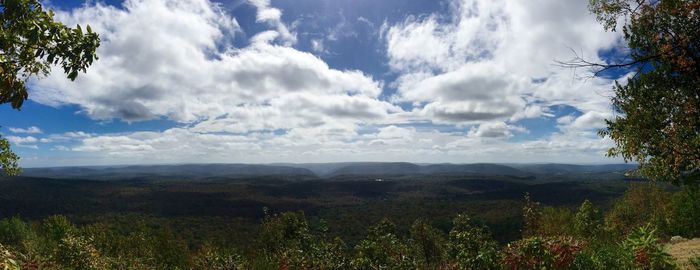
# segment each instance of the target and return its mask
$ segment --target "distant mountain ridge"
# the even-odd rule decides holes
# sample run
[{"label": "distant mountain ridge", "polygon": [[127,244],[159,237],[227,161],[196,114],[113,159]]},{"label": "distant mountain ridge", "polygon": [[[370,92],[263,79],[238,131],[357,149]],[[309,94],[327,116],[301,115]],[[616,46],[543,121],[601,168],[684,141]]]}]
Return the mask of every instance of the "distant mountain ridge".
[{"label": "distant mountain ridge", "polygon": [[138,177],[139,176],[157,176],[210,177],[243,176],[285,176],[283,175],[313,177],[317,176],[312,171],[303,168],[284,166],[253,164],[185,164],[181,165],[143,165],[121,166],[79,167],[28,168],[23,171],[22,176],[39,177],[59,177],[64,178],[69,177],[82,178],[120,176]]},{"label": "distant mountain ridge", "polygon": [[527,172],[538,174],[584,173],[611,172],[632,170],[637,168],[637,164],[612,164],[590,165],[559,164],[548,163],[546,164],[513,164],[508,166]]},{"label": "distant mountain ridge", "polygon": [[524,174],[524,172],[514,168],[504,165],[484,163],[470,164],[432,164],[420,165],[412,163],[402,162],[382,163],[384,162],[364,162],[360,163],[349,163],[344,166],[340,167],[325,174],[330,176],[337,175],[391,175],[414,174],[438,174],[461,173],[477,174],[500,175],[519,175]]},{"label": "distant mountain ridge", "polygon": [[485,163],[463,164],[419,164],[404,162],[346,162],[348,163],[257,164],[198,164],[164,165],[101,166],[83,167],[26,168],[22,175],[32,177],[79,178],[109,178],[151,176],[176,177],[213,177],[296,176],[309,178],[338,176],[345,175],[370,175],[379,176],[383,175],[452,174],[521,176],[534,175],[551,175],[577,173],[623,172],[636,168],[633,164],[576,165],[570,164],[505,164]]}]

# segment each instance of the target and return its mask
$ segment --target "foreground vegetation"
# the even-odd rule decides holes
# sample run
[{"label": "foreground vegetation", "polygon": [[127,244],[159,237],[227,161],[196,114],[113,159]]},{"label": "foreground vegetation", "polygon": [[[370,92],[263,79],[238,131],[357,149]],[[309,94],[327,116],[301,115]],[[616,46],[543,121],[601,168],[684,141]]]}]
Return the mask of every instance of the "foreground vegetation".
[{"label": "foreground vegetation", "polygon": [[207,240],[197,244],[166,226],[157,227],[140,224],[126,231],[109,223],[74,224],[64,216],[54,215],[40,221],[28,222],[16,217],[0,220],[0,269],[675,269],[678,263],[664,251],[663,242],[676,235],[689,238],[700,236],[700,202],[696,199],[700,191],[690,188],[671,193],[654,184],[634,184],[604,212],[586,199],[576,208],[546,206],[536,202],[527,194],[522,204],[522,238],[503,244],[496,241],[487,226],[467,214],[456,214],[447,230],[430,219],[418,219],[405,231],[388,219],[384,219],[368,228],[359,241],[347,241],[329,231],[328,221],[307,218],[303,212],[271,213],[266,209],[253,239],[242,245],[226,245]]}]

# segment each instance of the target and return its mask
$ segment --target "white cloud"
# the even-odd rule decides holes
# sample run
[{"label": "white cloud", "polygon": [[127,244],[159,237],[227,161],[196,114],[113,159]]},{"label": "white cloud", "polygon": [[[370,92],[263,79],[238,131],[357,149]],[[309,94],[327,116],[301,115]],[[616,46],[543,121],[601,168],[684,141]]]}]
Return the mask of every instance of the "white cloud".
[{"label": "white cloud", "polygon": [[320,53],[325,53],[327,52],[325,48],[323,39],[313,39],[309,42],[311,42],[311,46],[313,51]]},{"label": "white cloud", "polygon": [[[48,135],[43,139],[13,136],[14,144],[57,143],[52,150],[78,153],[73,159],[44,163],[56,165],[85,164],[187,162],[308,162],[400,160],[418,162],[607,162],[603,154],[612,142],[597,137],[592,129],[600,127],[603,118],[608,117],[610,80],[597,78],[579,82],[570,71],[554,66],[553,61],[571,58],[570,46],[596,61],[598,51],[618,44],[616,33],[604,33],[586,9],[586,3],[555,0],[516,1],[450,0],[450,13],[412,17],[393,25],[385,23],[380,31],[382,42],[386,42],[387,64],[398,79],[386,84],[360,71],[334,69],[315,55],[290,47],[297,42],[294,24],[289,28],[282,19],[282,10],[272,7],[269,0],[246,0],[257,9],[256,21],[269,29],[250,34],[250,45],[240,48],[233,45],[234,37],[244,31],[235,19],[209,0],[126,0],[123,9],[101,4],[90,4],[68,12],[57,12],[57,18],[69,24],[90,24],[101,36],[100,59],[73,83],[58,71],[44,79],[31,81],[32,100],[54,106],[74,103],[89,117],[99,120],[119,119],[129,121],[166,118],[180,123],[179,127],[159,131],[98,134],[77,131]],[[553,117],[549,106],[569,105],[580,111],[582,116],[557,118],[560,132],[526,141],[510,139],[529,130],[514,123],[524,118]],[[329,29],[326,42],[347,33],[344,17],[339,24]],[[323,39],[311,40],[312,49],[317,53],[329,49]],[[397,90],[387,99],[382,93],[385,87]],[[444,125],[439,127],[416,125],[427,122]]]},{"label": "white cloud", "polygon": [[18,144],[35,143],[39,141],[38,139],[32,136],[21,137],[17,136],[7,136],[6,139],[10,142],[16,144]]},{"label": "white cloud", "polygon": [[11,143],[18,147],[28,148],[33,149],[39,149],[39,147],[35,144],[40,143],[47,143],[51,142],[51,140],[46,138],[39,138],[32,136],[6,136],[5,138]]},{"label": "white cloud", "polygon": [[473,123],[482,121],[501,120],[509,119],[526,108],[526,101],[518,94],[529,86],[529,81],[516,77],[510,76],[507,72],[487,63],[476,63],[474,64],[467,64],[457,70],[423,78],[414,79],[406,77],[399,81],[399,90],[396,99],[400,101],[422,102],[427,103],[422,109],[422,113],[429,119],[437,123]]},{"label": "white cloud", "polygon": [[525,142],[512,142],[507,139],[514,132],[526,132],[522,127],[512,126],[497,122],[483,125],[467,134],[459,132],[443,132],[432,129],[418,129],[414,127],[390,125],[368,132],[357,132],[361,128],[329,125],[293,129],[281,134],[270,132],[255,132],[243,134],[221,133],[202,133],[193,128],[173,128],[160,132],[136,132],[99,135],[77,139],[71,142],[74,146],[54,147],[54,150],[75,152],[81,157],[89,157],[88,160],[43,160],[31,161],[35,164],[69,165],[76,164],[116,164],[203,162],[241,162],[246,163],[303,162],[376,161],[441,162],[466,163],[471,162],[504,162],[504,154],[509,162],[563,162],[573,160],[580,162],[614,162],[604,157],[604,153],[611,145],[609,140],[598,138],[595,134],[567,132]]},{"label": "white cloud", "polygon": [[246,132],[254,130],[291,128],[301,126],[323,125],[337,118],[348,124],[380,121],[401,109],[391,104],[377,99],[382,90],[382,83],[359,71],[331,69],[325,62],[313,55],[290,47],[267,43],[278,37],[288,38],[279,10],[269,6],[269,1],[250,1],[258,10],[258,21],[273,24],[273,30],[265,31],[254,37],[257,41],[244,48],[233,48],[230,42],[231,36],[239,30],[236,21],[214,4],[206,0],[128,0],[124,10],[99,4],[57,13],[60,19],[69,23],[89,24],[101,35],[102,44],[98,51],[100,59],[74,82],[69,82],[60,72],[34,82],[32,99],[45,104],[78,104],[89,117],[102,120],[119,119],[135,121],[162,117],[184,123],[199,123],[197,127],[209,132],[220,131]]},{"label": "white cloud", "polygon": [[[259,22],[263,22],[275,28],[276,33],[277,32],[278,36],[284,44],[289,45],[296,43],[296,34],[291,32],[282,20],[282,11],[276,8],[270,7],[270,0],[247,0],[257,8],[257,12],[256,19]],[[268,42],[274,40],[275,39],[267,39]]]},{"label": "white cloud", "polygon": [[557,119],[557,124],[560,124],[560,129],[567,130],[595,130],[607,127],[606,126],[605,119],[610,119],[612,115],[598,112],[594,111],[590,111],[580,116],[576,117],[570,115],[564,116]]},{"label": "white cloud", "polygon": [[41,129],[35,126],[31,126],[27,128],[15,128],[11,127],[9,128],[10,132],[15,133],[37,134],[39,134],[43,133]]},{"label": "white cloud", "polygon": [[483,123],[478,126],[478,128],[473,129],[469,132],[469,136],[473,137],[496,138],[507,138],[513,136],[513,132],[527,132],[526,128],[519,126],[509,125],[503,122],[490,122],[488,123]]},{"label": "white cloud", "polygon": [[399,24],[385,26],[384,35],[390,65],[400,76],[395,85],[398,89],[398,100],[420,101],[430,120],[440,122],[485,121],[509,119],[513,120],[547,115],[546,106],[566,104],[572,106],[585,113],[592,111],[602,113],[609,109],[609,91],[612,81],[595,77],[589,81],[577,80],[572,71],[555,66],[553,61],[570,59],[573,55],[572,48],[594,61],[599,60],[598,51],[619,45],[619,34],[605,32],[588,10],[585,2],[571,2],[554,0],[521,1],[453,0],[449,14],[433,14],[420,18],[411,17]]}]

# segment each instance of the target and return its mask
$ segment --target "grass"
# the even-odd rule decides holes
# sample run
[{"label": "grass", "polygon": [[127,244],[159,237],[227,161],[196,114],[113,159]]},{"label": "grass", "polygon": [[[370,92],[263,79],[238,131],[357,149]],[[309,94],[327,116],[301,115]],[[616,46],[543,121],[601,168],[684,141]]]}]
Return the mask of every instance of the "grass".
[{"label": "grass", "polygon": [[677,261],[680,269],[694,269],[689,260],[690,258],[700,256],[700,238],[696,238],[690,240],[672,244],[667,245],[667,249],[668,253],[674,257]]}]

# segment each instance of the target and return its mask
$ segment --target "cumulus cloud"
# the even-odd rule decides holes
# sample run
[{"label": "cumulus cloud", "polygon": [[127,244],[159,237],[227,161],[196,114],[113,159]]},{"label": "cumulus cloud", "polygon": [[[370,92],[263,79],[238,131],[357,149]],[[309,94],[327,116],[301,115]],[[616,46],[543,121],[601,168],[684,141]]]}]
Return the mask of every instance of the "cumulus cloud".
[{"label": "cumulus cloud", "polygon": [[[86,163],[189,162],[289,162],[370,161],[400,160],[418,162],[556,162],[569,159],[581,162],[601,161],[611,141],[596,137],[594,130],[610,115],[608,94],[612,81],[602,77],[580,82],[570,71],[552,65],[554,60],[565,60],[572,56],[571,47],[597,61],[598,52],[618,45],[619,37],[617,33],[605,33],[586,9],[586,3],[555,0],[514,1],[498,0],[447,0],[449,13],[409,17],[397,23],[384,22],[379,35],[384,44],[392,81],[384,82],[361,71],[332,68],[319,57],[292,47],[297,41],[294,26],[288,27],[283,20],[283,11],[272,6],[269,0],[247,0],[256,10],[256,22],[266,28],[256,33],[245,33],[251,38],[245,47],[235,47],[233,40],[245,30],[219,5],[207,0],[126,0],[121,8],[98,3],[56,13],[57,18],[69,24],[90,24],[101,36],[100,59],[73,83],[58,71],[46,78],[31,81],[32,100],[52,106],[74,104],[91,119],[132,121],[166,119],[178,122],[176,127],[153,131],[97,134],[78,131],[47,135],[43,138],[10,136],[15,144],[53,143],[53,150],[77,153]],[[524,141],[511,139],[529,130],[515,122],[523,119],[555,116],[550,108],[559,105],[573,106],[579,115],[557,118],[559,132]],[[342,23],[330,28],[327,41],[352,32]],[[324,43],[324,39],[311,39],[311,49],[317,53],[328,51],[330,42]],[[76,157],[65,163],[82,162]]]},{"label": "cumulus cloud", "polygon": [[[521,142],[508,141],[508,134],[525,131],[520,127],[507,125],[503,123],[493,123],[484,125],[467,133],[438,131],[434,129],[421,129],[410,126],[389,125],[358,133],[357,128],[331,125],[293,129],[288,132],[279,134],[265,131],[242,134],[226,133],[203,133],[191,128],[173,128],[158,132],[136,132],[98,135],[73,139],[64,143],[71,146],[56,146],[55,150],[68,151],[91,157],[91,164],[173,163],[188,162],[242,162],[246,163],[293,162],[385,161],[396,160],[415,162],[451,162],[455,163],[476,162],[504,162],[503,155],[507,153],[509,162],[560,162],[574,158],[580,162],[600,162],[611,143],[606,139],[573,133],[560,133],[533,140]],[[71,159],[63,161],[53,160],[54,164],[69,165],[80,160]]]},{"label": "cumulus cloud", "polygon": [[619,36],[615,33],[606,33],[589,13],[585,2],[571,2],[552,0],[523,1],[459,0],[450,1],[450,14],[433,14],[423,17],[411,17],[398,24],[385,26],[383,34],[390,65],[400,76],[395,85],[398,89],[397,100],[417,102],[431,121],[458,123],[468,121],[514,120],[547,115],[546,106],[567,104],[585,113],[592,111],[602,113],[609,109],[609,100],[605,93],[610,87],[612,80],[597,78],[588,81],[576,80],[571,71],[553,65],[555,60],[563,60],[572,58],[572,48],[592,60],[599,60],[598,52],[619,45]]},{"label": "cumulus cloud", "polygon": [[43,133],[41,129],[35,126],[31,126],[27,128],[17,128],[11,127],[9,128],[10,132],[15,133],[37,134],[39,134]]},{"label": "cumulus cloud", "polygon": [[234,48],[230,42],[231,37],[240,30],[236,21],[209,0],[129,0],[124,5],[124,9],[98,4],[58,13],[60,19],[69,23],[90,24],[102,37],[102,44],[98,51],[101,59],[73,83],[58,74],[33,82],[33,99],[44,104],[78,104],[87,115],[94,119],[109,120],[114,118],[129,121],[165,118],[184,123],[197,123],[202,130],[213,132],[212,128],[220,126],[220,131],[246,132],[252,130],[290,128],[301,126],[323,125],[335,117],[350,123],[362,122],[385,118],[391,112],[401,110],[389,103],[377,99],[382,90],[382,84],[360,71],[331,69],[324,61],[309,53],[286,46],[268,43],[279,36],[288,41],[291,35],[281,20],[281,11],[270,6],[268,1],[249,1],[258,8],[257,20],[274,27],[255,36],[256,41],[244,48]]},{"label": "cumulus cloud", "polygon": [[[276,8],[270,6],[270,0],[247,0],[257,8],[256,20],[259,22],[263,22],[275,28],[274,37],[271,39],[261,39],[269,42],[279,37],[284,44],[289,45],[297,42],[296,34],[291,32],[282,20],[282,11]],[[272,32],[263,32],[262,35],[268,35]]]},{"label": "cumulus cloud", "polygon": [[468,134],[473,137],[498,138],[505,138],[513,136],[513,132],[527,132],[527,129],[521,126],[509,125],[503,122],[491,122],[487,123],[483,123],[476,128],[471,130]]},{"label": "cumulus cloud", "polygon": [[401,101],[422,102],[428,103],[420,110],[427,118],[438,123],[477,123],[481,121],[500,120],[509,119],[519,112],[524,110],[527,104],[524,99],[519,96],[520,91],[529,86],[529,81],[516,77],[510,76],[507,72],[487,63],[477,63],[464,66],[457,70],[423,78],[414,79],[405,77],[400,81],[398,94],[396,98]]},{"label": "cumulus cloud", "polygon": [[559,124],[560,129],[567,130],[595,130],[600,129],[606,127],[605,120],[611,118],[611,114],[602,113],[594,111],[590,111],[586,113],[577,117],[570,115],[564,116],[557,119],[557,124]]},{"label": "cumulus cloud", "polygon": [[32,136],[21,137],[17,136],[7,136],[6,139],[10,142],[16,144],[35,143],[39,141],[40,140]]}]

